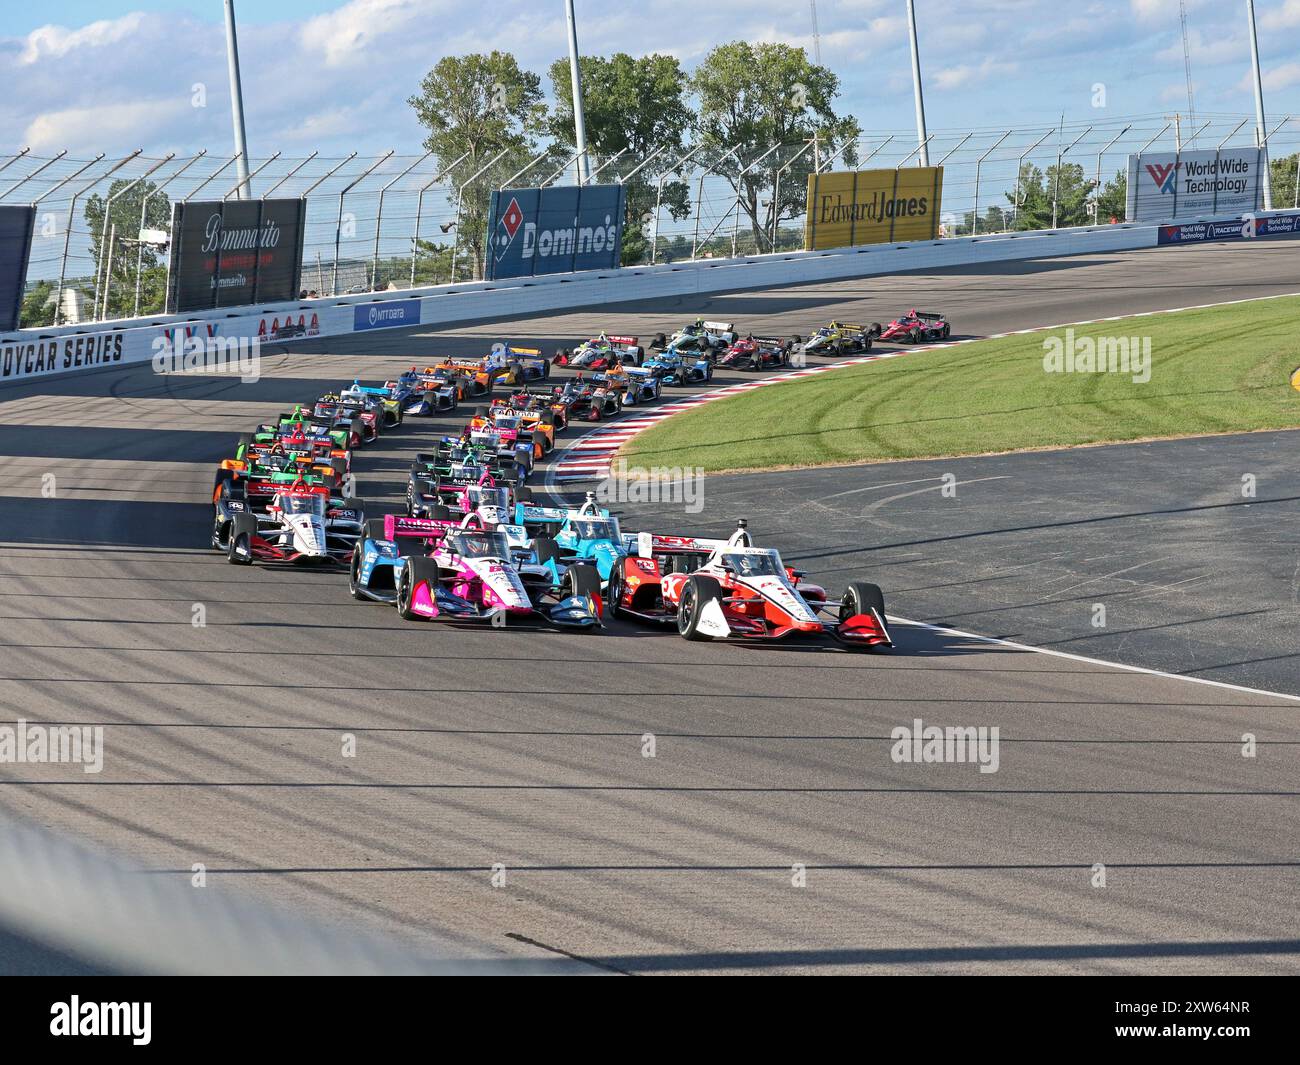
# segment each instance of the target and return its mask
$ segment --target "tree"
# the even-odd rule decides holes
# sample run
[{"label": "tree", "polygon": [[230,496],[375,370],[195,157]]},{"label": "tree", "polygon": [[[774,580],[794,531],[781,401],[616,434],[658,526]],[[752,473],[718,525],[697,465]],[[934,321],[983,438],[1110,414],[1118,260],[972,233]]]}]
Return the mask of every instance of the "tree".
[{"label": "tree", "polygon": [[475,279],[481,276],[485,250],[489,193],[525,164],[536,150],[535,138],[544,128],[546,113],[538,75],[521,69],[512,54],[495,51],[488,54],[444,57],[422,79],[419,93],[408,100],[428,132],[423,146],[434,154],[439,170],[449,169],[462,155],[467,155],[450,176],[457,187],[504,150],[501,160],[464,190],[456,239],[463,269],[467,257]]},{"label": "tree", "polygon": [[1270,160],[1270,170],[1273,208],[1278,210],[1293,209],[1298,203],[1296,192],[1297,188],[1297,168],[1300,164],[1300,153]]},{"label": "tree", "polygon": [[[148,285],[152,299],[145,300],[146,280],[162,268],[161,255],[155,248],[137,245],[141,229],[170,230],[172,208],[168,197],[156,192],[157,186],[145,180],[126,191],[134,179],[116,179],[110,184],[107,198],[97,193],[87,199],[84,209],[84,218],[91,237],[90,256],[98,269],[107,265],[101,257],[101,241],[104,236],[105,207],[109,200],[107,237],[111,240],[116,232],[116,242],[112,248],[111,276],[108,280],[107,314],[111,318],[133,313],[138,261],[140,263],[141,309],[146,314],[162,310],[166,292],[155,292],[156,285]],[[141,225],[142,207],[146,212]]]},{"label": "tree", "polygon": [[[1056,226],[1061,227],[1084,225],[1091,221],[1090,196],[1096,182],[1084,177],[1083,167],[1076,163],[1064,163],[1059,169],[1055,166],[1049,166],[1045,172],[1029,162],[1021,167],[1018,194],[1018,207],[1013,228],[1017,230],[1033,230],[1053,227],[1053,198],[1056,197]],[[1006,192],[1007,201],[1013,205],[1017,205],[1017,190]]]},{"label": "tree", "polygon": [[[660,148],[665,152],[626,184],[627,206],[621,258],[626,265],[641,261],[649,253],[646,232],[652,222],[658,191],[658,174],[683,154],[684,140],[695,119],[686,99],[686,79],[676,57],[655,54],[637,58],[618,52],[611,57],[582,57],[580,61],[584,106],[584,121],[589,153],[606,159],[624,151],[628,171]],[[556,102],[548,127],[552,136],[571,156],[575,150],[571,78],[568,58],[561,58],[552,63],[549,73]],[[689,187],[683,180],[664,181],[663,206],[675,220],[688,216],[690,210]]]},{"label": "tree", "polygon": [[22,300],[19,323],[22,328],[45,327],[53,324],[55,312],[55,287],[49,280],[43,280],[36,283],[26,294]]},{"label": "tree", "polygon": [[[690,83],[699,100],[698,126],[702,140],[711,149],[700,157],[730,182],[734,190],[740,184],[739,197],[759,246],[769,247],[774,222],[802,214],[806,206],[807,175],[814,169],[814,152],[808,150],[781,175],[779,204],[772,199],[761,205],[760,195],[772,193],[778,169],[815,135],[818,141],[817,151],[827,157],[860,135],[859,125],[853,117],[836,115],[831,105],[839,91],[839,79],[827,68],[810,63],[803,49],[783,44],[736,41],[716,47],[695,71]],[[758,168],[738,178],[738,172],[776,145],[790,146],[772,153]],[[844,162],[851,167],[857,159],[851,146],[843,154]],[[736,152],[724,161],[724,156],[734,144]]]},{"label": "tree", "polygon": [[1127,170],[1121,169],[1116,172],[1115,176],[1104,185],[1097,197],[1096,219],[1098,224],[1106,224],[1113,218],[1121,221],[1125,219],[1127,208]]}]

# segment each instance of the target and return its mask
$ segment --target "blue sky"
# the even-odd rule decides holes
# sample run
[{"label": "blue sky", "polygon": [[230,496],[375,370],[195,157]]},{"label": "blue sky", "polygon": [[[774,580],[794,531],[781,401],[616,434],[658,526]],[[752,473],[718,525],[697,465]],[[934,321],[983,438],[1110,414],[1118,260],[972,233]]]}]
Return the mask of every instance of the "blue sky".
[{"label": "blue sky", "polygon": [[[441,55],[502,48],[539,73],[566,50],[562,0],[504,0],[481,6],[443,0],[243,0],[238,4],[252,154],[396,150],[416,151],[421,134],[404,100]],[[230,148],[221,0],[146,2],[55,0],[39,6],[8,5],[0,35],[0,151],[30,144],[34,153],[68,147],[71,157],[143,147],[147,153]],[[1187,109],[1177,0],[916,0],[931,129],[1051,125],[1065,112],[1067,123]],[[671,52],[693,67],[718,42],[740,38],[811,45],[811,20],[805,0],[577,0],[583,52]],[[841,109],[857,115],[865,130],[906,130],[913,119],[903,0],[821,0],[818,6],[823,61],[842,77]],[[1187,0],[1197,112],[1248,113],[1253,109],[1241,0]],[[1300,113],[1300,0],[1257,0],[1270,120]],[[1106,85],[1106,108],[1093,107],[1093,85]]]}]

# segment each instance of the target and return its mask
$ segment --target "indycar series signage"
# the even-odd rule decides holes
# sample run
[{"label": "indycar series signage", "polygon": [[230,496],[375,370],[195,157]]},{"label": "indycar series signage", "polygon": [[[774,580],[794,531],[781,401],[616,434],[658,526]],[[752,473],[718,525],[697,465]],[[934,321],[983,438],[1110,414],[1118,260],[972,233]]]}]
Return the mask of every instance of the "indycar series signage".
[{"label": "indycar series signage", "polygon": [[808,177],[807,216],[805,226],[805,250],[817,250],[870,244],[937,239],[944,168],[937,166],[813,174]]},{"label": "indycar series signage", "polygon": [[621,185],[596,185],[581,187],[558,187],[494,191],[491,196],[486,246],[485,277],[490,280],[599,269],[614,269],[619,267],[625,208],[625,188]]},{"label": "indycar series signage", "polygon": [[1160,227],[1157,233],[1157,242],[1161,245],[1197,242],[1264,238],[1300,234],[1300,214],[1295,213],[1260,217],[1248,216],[1242,219],[1177,224]]},{"label": "indycar series signage", "polygon": [[120,332],[42,337],[37,340],[0,343],[0,380],[37,376],[77,369],[98,367],[122,361],[124,347],[124,333]]},{"label": "indycar series signage", "polygon": [[1193,150],[1169,153],[1150,153],[1128,156],[1126,217],[1128,221],[1163,221],[1186,217],[1206,217],[1256,211],[1261,201],[1261,186],[1266,159],[1260,149],[1253,147],[1223,150]]},{"label": "indycar series signage", "polygon": [[304,198],[174,203],[167,303],[168,314],[291,300],[298,298],[306,205]]},{"label": "indycar series signage", "polygon": [[32,240],[36,209],[33,205],[0,206],[0,331],[10,331],[18,328],[19,316]]}]

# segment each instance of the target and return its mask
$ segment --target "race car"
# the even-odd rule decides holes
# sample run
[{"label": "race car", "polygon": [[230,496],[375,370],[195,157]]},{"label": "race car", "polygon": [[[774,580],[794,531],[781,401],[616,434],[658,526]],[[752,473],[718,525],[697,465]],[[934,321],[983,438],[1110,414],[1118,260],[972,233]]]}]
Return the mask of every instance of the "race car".
[{"label": "race car", "polygon": [[544,357],[539,349],[516,348],[504,343],[494,344],[490,354],[483,361],[485,366],[492,374],[495,380],[508,385],[522,385],[532,381],[544,380],[550,377],[550,362]]},{"label": "race car", "polygon": [[642,368],[660,381],[661,385],[688,385],[706,383],[712,379],[714,363],[710,359],[688,355],[669,348],[648,359]]},{"label": "race car", "polygon": [[465,387],[458,385],[453,373],[421,374],[413,370],[405,372],[395,381],[386,383],[386,387],[397,400],[404,415],[427,416],[456,410]]},{"label": "race car", "polygon": [[537,506],[527,502],[516,503],[513,523],[504,529],[517,556],[548,569],[558,582],[566,568],[578,563],[587,563],[595,567],[603,588],[617,562],[626,555],[617,518],[598,505],[594,493],[588,492],[584,503],[577,509]]},{"label": "race car", "polygon": [[559,349],[554,360],[555,365],[600,370],[609,368],[620,362],[629,361],[639,364],[643,362],[645,357],[644,349],[638,345],[637,337],[628,336],[612,336],[603,332],[598,336],[572,349]]},{"label": "race car", "polygon": [[486,621],[494,624],[543,621],[560,628],[589,629],[600,627],[599,579],[591,566],[573,566],[556,582],[548,570],[516,564],[503,531],[485,528],[472,513],[459,523],[391,515],[383,519],[382,529],[372,523],[352,553],[349,587],[352,596],[393,603],[404,620]]},{"label": "race car", "polygon": [[379,434],[379,414],[361,402],[353,400],[344,400],[336,393],[325,393],[312,405],[312,420],[329,425],[332,430],[347,430],[355,443],[350,445],[355,447],[377,439]]},{"label": "race car", "polygon": [[327,486],[306,484],[300,477],[289,484],[271,479],[274,491],[264,509],[259,508],[253,489],[263,481],[227,482],[215,502],[212,547],[225,552],[230,563],[248,565],[256,561],[284,563],[310,562],[346,564],[363,527],[364,512],[359,503],[333,498]]},{"label": "race car", "polygon": [[717,365],[734,369],[757,370],[789,367],[791,363],[790,355],[792,347],[791,341],[773,337],[759,337],[751,334],[736,341],[717,359]]},{"label": "race car", "polygon": [[662,380],[652,370],[641,367],[626,367],[621,363],[616,363],[613,367],[603,373],[593,374],[592,379],[596,386],[618,395],[622,407],[641,405],[658,400],[661,396]]},{"label": "race car", "polygon": [[336,425],[333,418],[316,418],[309,409],[299,405],[293,411],[282,413],[276,422],[258,424],[252,437],[259,443],[292,438],[326,445],[340,451],[351,451],[361,445],[362,426],[349,423]]},{"label": "race car", "polygon": [[401,424],[403,415],[401,403],[392,393],[388,387],[363,386],[355,378],[352,385],[340,393],[340,398],[345,402],[358,401],[377,414],[380,427],[393,427]]},{"label": "race car", "polygon": [[669,337],[662,333],[657,334],[651,345],[651,351],[674,351],[686,355],[699,355],[712,360],[733,345],[738,338],[734,323],[698,319]]},{"label": "race car", "polygon": [[[873,335],[878,335],[879,329],[878,324],[870,327],[831,320],[827,326],[815,330],[803,343],[803,351],[807,354],[816,354],[838,356],[870,352]],[[801,342],[797,336],[794,343]]]},{"label": "race car", "polygon": [[488,395],[493,391],[495,377],[490,369],[484,365],[484,360],[472,361],[448,359],[437,365],[425,368],[424,375],[426,383],[439,387],[454,387],[458,400],[463,401]]},{"label": "race car", "polygon": [[608,387],[602,375],[597,374],[585,377],[579,373],[557,393],[557,401],[567,405],[571,417],[589,421],[597,421],[619,413],[623,406],[622,393]]},{"label": "race car", "polygon": [[686,640],[738,639],[771,640],[794,636],[823,636],[856,650],[877,650],[893,646],[886,622],[883,595],[877,584],[850,580],[840,600],[829,600],[825,589],[805,581],[801,572],[784,564],[775,550],[755,547],[743,518],[728,540],[656,535],[648,532],[622,535],[627,553],[611,570],[606,598],[610,615],[675,626]]},{"label": "race car", "polygon": [[560,432],[568,428],[570,406],[557,398],[563,390],[563,386],[556,386],[550,389],[540,390],[521,388],[512,393],[505,404],[514,408],[542,414],[549,413],[556,432]]},{"label": "race car", "polygon": [[950,325],[942,314],[920,312],[912,308],[906,314],[882,327],[879,323],[873,323],[870,331],[872,336],[882,340],[916,344],[924,342],[947,339],[950,335]]}]

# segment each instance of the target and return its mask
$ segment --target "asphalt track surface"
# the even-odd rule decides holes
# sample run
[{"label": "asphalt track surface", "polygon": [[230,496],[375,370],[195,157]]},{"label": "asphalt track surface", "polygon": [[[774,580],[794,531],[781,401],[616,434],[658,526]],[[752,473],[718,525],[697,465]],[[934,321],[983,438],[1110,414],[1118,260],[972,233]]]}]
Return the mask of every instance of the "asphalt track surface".
[{"label": "asphalt track surface", "polygon": [[[190,877],[193,862],[208,866],[208,891],[261,895],[350,927],[375,926],[417,943],[432,929],[462,937],[469,951],[586,958],[594,972],[1296,972],[1300,967],[1296,700],[1124,669],[896,623],[893,654],[862,656],[816,647],[702,645],[614,622],[595,636],[403,624],[390,608],[353,603],[340,573],[232,567],[206,547],[212,465],[253,422],[359,374],[369,381],[448,352],[480,353],[488,340],[535,341],[548,350],[605,327],[649,336],[703,313],[766,332],[803,333],[827,318],[879,320],[910,305],[947,311],[961,336],[1299,290],[1294,244],[1166,249],[856,281],[551,316],[533,321],[311,342],[265,358],[261,382],[158,375],[130,366],[0,391],[0,698],[4,719],[105,724],[106,766],[98,777],[67,766],[0,766],[0,808],[118,850],[158,876]],[[1121,569],[1105,558],[1107,523],[1074,541],[1033,527],[1130,500],[1104,490],[1114,476],[1104,463],[1078,462],[1060,499],[1018,485],[1029,521],[988,495],[987,467],[959,471],[958,509],[866,509],[895,490],[843,497],[816,524],[798,513],[809,497],[936,475],[909,468],[716,479],[697,516],[663,508],[648,522],[726,533],[742,505],[766,538],[835,590],[849,572],[877,575],[894,613],[1035,643],[1062,639],[1061,614],[999,610],[1000,597],[1028,603],[1061,574],[1059,597],[1093,603],[1080,574]],[[1000,727],[1001,769],[893,763],[889,731],[920,717],[926,724]],[[409,459],[452,421],[411,422],[357,454],[360,488],[373,512],[398,508]],[[1190,565],[1214,555],[1218,541],[1189,546],[1170,485],[1144,509],[1152,540],[1172,529]],[[1017,552],[1065,554],[1024,578],[985,579],[966,565],[1014,567]],[[0,959],[19,971],[43,967],[14,931]],[[1242,592],[1219,586],[1204,612],[1243,612]],[[1294,547],[1278,536],[1268,566],[1294,565]],[[1084,645],[1085,653],[1123,652],[1104,635]],[[1261,477],[1261,497],[1297,494]],[[1282,502],[1245,522],[1295,514]],[[1258,737],[1258,757],[1241,756],[1242,734]],[[1114,630],[1135,621],[1110,599]],[[356,758],[340,756],[345,733],[357,737]],[[1237,467],[1214,451],[1219,479]],[[1014,524],[1012,540],[980,537]]]}]

